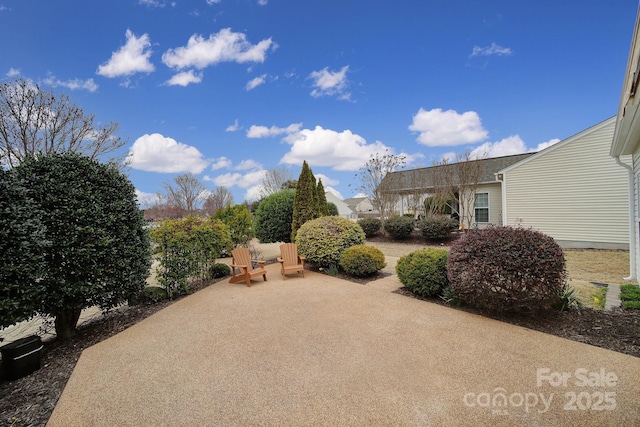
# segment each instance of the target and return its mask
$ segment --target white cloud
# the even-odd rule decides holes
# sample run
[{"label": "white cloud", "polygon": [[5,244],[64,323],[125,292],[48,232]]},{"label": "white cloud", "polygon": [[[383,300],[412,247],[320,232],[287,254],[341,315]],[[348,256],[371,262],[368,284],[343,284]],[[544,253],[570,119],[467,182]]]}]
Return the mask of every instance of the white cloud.
[{"label": "white cloud", "polygon": [[44,83],[52,87],[65,87],[71,90],[77,90],[82,89],[94,93],[99,87],[93,79],[88,79],[84,81],[76,78],[71,80],[63,81],[57,79],[53,76],[50,76],[43,80],[43,84]]},{"label": "white cloud", "polygon": [[10,68],[8,72],[7,71],[6,76],[11,78],[12,77],[16,77],[20,75],[21,74],[19,69],[11,68]]},{"label": "white cloud", "polygon": [[302,126],[302,123],[296,123],[288,126],[284,128],[273,126],[269,128],[265,126],[256,125],[252,125],[247,132],[247,138],[263,138],[276,136],[284,134],[290,134],[298,132]]},{"label": "white cloud", "polygon": [[268,1],[269,0],[258,0],[258,5],[263,6],[267,5]]},{"label": "white cloud", "polygon": [[420,133],[416,141],[429,147],[442,146],[454,146],[479,142],[487,138],[488,133],[482,126],[480,118],[476,112],[470,111],[460,114],[453,110],[442,111],[439,107],[428,111],[421,108],[413,117],[413,123],[409,126],[409,130]]},{"label": "white cloud", "polygon": [[215,34],[211,34],[207,40],[201,35],[192,35],[185,46],[167,50],[162,57],[163,63],[169,67],[179,69],[194,67],[200,69],[222,62],[235,62],[239,63],[252,62],[264,62],[267,52],[273,45],[272,38],[265,39],[254,45],[248,42],[245,34],[233,32],[228,27]]},{"label": "white cloud", "polygon": [[258,185],[261,183],[266,171],[261,169],[242,174],[240,173],[227,173],[214,177],[212,180],[216,186],[223,186],[229,188],[235,186],[246,189],[252,186]]},{"label": "white cloud", "polygon": [[153,65],[149,60],[152,53],[150,49],[151,43],[148,34],[144,34],[137,38],[134,33],[127,28],[126,35],[127,42],[117,51],[112,53],[111,58],[104,64],[98,67],[97,74],[105,77],[112,78],[122,76],[128,76],[139,72],[150,73],[155,69]]},{"label": "white cloud", "polygon": [[477,147],[471,151],[471,158],[494,157],[499,157],[524,153],[528,151],[525,142],[521,139],[519,135],[513,135],[496,142],[487,142]]},{"label": "white cloud", "polygon": [[226,128],[226,132],[234,132],[240,129],[239,122],[237,118],[234,122],[234,124],[230,125]]},{"label": "white cloud", "polygon": [[553,145],[561,141],[560,139],[555,138],[548,141],[540,143],[533,151],[540,151]]},{"label": "white cloud", "polygon": [[209,5],[219,4],[222,1],[220,0],[206,0],[206,3]]},{"label": "white cloud", "polygon": [[291,150],[279,161],[282,163],[300,165],[305,160],[315,166],[329,166],[336,170],[350,171],[357,170],[368,160],[371,154],[383,152],[389,148],[379,141],[372,144],[367,144],[364,138],[347,130],[340,132],[316,126],[313,130],[305,129],[285,137],[284,141],[292,145]]},{"label": "white cloud", "polygon": [[491,55],[500,56],[509,56],[514,52],[509,48],[503,47],[494,43],[490,44],[492,45],[486,47],[474,46],[470,57],[483,56],[493,56]]},{"label": "white cloud", "polygon": [[212,165],[210,169],[215,170],[226,168],[230,168],[232,165],[232,161],[226,157],[223,156],[214,160]]},{"label": "white cloud", "polygon": [[184,87],[192,83],[199,83],[202,81],[203,75],[202,73],[196,73],[192,70],[180,72],[171,77],[172,78],[165,82],[165,85],[172,86],[178,85]]},{"label": "white cloud", "polygon": [[343,67],[340,71],[330,72],[327,67],[319,71],[313,71],[309,76],[313,81],[312,85],[314,88],[310,94],[314,97],[329,96],[338,95],[339,99],[350,100],[350,93],[346,91],[348,84],[347,76],[346,75],[349,67],[348,65]]},{"label": "white cloud", "polygon": [[[344,198],[342,194],[336,189],[330,186],[328,186],[324,188],[326,192],[329,192],[336,196],[338,199],[343,200],[344,200]],[[323,180],[323,184],[324,186],[324,182]]]},{"label": "white cloud", "polygon": [[190,173],[199,174],[208,166],[208,162],[204,159],[202,153],[196,148],[157,133],[150,134],[146,134],[138,138],[134,143],[129,152],[127,160],[129,161],[132,168],[145,171],[169,173],[192,172]]},{"label": "white cloud", "polygon": [[239,163],[235,168],[237,170],[261,169],[262,169],[262,165],[254,160],[248,159],[249,160],[244,160]]},{"label": "white cloud", "polygon": [[139,206],[150,206],[154,204],[157,200],[157,195],[153,193],[146,193],[136,189],[135,192],[138,202]]},{"label": "white cloud", "polygon": [[327,176],[323,174],[314,174],[317,180],[322,180],[323,186],[327,187],[328,186],[334,185],[338,185],[340,181],[333,179],[332,179]]},{"label": "white cloud", "polygon": [[266,74],[264,74],[251,80],[247,83],[246,88],[247,91],[251,90],[265,83],[266,78]]}]

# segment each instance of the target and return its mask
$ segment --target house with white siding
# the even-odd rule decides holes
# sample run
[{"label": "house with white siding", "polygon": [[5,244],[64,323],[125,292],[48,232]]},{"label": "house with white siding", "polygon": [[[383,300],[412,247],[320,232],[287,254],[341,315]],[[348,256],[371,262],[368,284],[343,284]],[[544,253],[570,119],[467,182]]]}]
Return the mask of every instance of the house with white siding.
[{"label": "house with white siding", "polygon": [[[501,225],[503,221],[502,208],[502,197],[501,182],[496,180],[496,173],[500,170],[530,157],[533,153],[525,153],[523,154],[475,160],[469,161],[475,165],[469,168],[481,171],[475,189],[475,197],[470,196],[471,206],[456,206],[461,218],[465,218],[469,213],[473,227],[482,229],[492,225]],[[434,189],[438,186],[444,175],[456,180],[456,174],[442,170],[456,168],[456,163],[422,168],[392,172],[384,178],[383,185],[399,196],[394,213],[402,215],[407,213],[416,214],[424,213],[424,200],[434,193]],[[451,182],[450,184],[456,186],[467,183]],[[458,197],[462,200],[466,197]]]},{"label": "house with white siding", "polygon": [[[637,258],[640,253],[639,240],[640,202],[640,87],[640,12],[636,18],[636,22],[631,42],[627,65],[623,81],[622,92],[616,120],[615,129],[609,153],[627,174],[627,207],[629,214],[628,234],[630,245],[630,275],[627,279],[631,280],[640,277],[640,263]],[[631,156],[631,161],[627,160],[624,156]]]},{"label": "house with white siding", "polygon": [[354,212],[359,216],[364,215],[377,215],[378,211],[374,207],[368,197],[355,197],[353,198],[348,198],[343,200],[350,208]]},{"label": "house with white siding", "polygon": [[[627,173],[609,154],[617,118],[612,117],[508,167],[498,171],[497,178],[501,183],[502,225],[531,227],[553,237],[563,248],[576,248],[629,249],[629,221],[627,179]],[[622,162],[630,162],[630,156],[621,156]]]},{"label": "house with white siding", "polygon": [[346,218],[351,219],[357,218],[357,215],[343,200],[339,199],[336,195],[329,191],[328,190],[325,194],[327,202],[333,203],[337,206],[339,216]]}]

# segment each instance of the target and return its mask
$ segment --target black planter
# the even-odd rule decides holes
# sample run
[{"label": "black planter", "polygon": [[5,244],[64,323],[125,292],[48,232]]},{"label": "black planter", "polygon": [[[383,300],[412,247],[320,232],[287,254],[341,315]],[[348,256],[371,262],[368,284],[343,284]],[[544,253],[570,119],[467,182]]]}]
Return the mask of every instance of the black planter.
[{"label": "black planter", "polygon": [[0,352],[2,356],[2,364],[6,380],[16,380],[32,373],[40,368],[43,345],[40,337],[33,335],[15,341],[4,346],[0,347]]}]

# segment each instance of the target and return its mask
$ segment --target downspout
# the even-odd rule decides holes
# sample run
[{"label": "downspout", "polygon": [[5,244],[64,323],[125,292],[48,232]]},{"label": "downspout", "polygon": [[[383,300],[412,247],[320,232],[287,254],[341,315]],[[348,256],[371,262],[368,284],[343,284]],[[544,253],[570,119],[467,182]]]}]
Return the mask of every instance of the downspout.
[{"label": "downspout", "polygon": [[502,211],[501,216],[502,222],[501,226],[507,226],[508,224],[507,214],[506,191],[506,178],[503,173],[496,173],[494,174],[496,181],[501,183],[501,205]]},{"label": "downspout", "polygon": [[628,186],[629,208],[629,242],[630,264],[630,276],[623,279],[625,280],[636,280],[636,244],[635,221],[635,196],[633,168],[629,165],[620,161],[619,156],[614,156],[616,163],[626,169],[628,174]]}]

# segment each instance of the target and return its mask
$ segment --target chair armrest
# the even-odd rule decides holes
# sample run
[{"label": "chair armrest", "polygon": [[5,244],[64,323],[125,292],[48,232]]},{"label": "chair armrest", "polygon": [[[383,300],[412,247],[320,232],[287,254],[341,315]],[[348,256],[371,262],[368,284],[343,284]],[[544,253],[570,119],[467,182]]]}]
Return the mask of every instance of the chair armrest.
[{"label": "chair armrest", "polygon": [[284,261],[285,260],[281,257],[277,257],[277,261],[280,263],[283,263]]},{"label": "chair armrest", "polygon": [[257,262],[261,268],[265,266],[266,262],[265,260],[250,260],[253,262]]},{"label": "chair armrest", "polygon": [[230,263],[230,267],[245,268],[249,267],[247,265],[231,264]]}]

